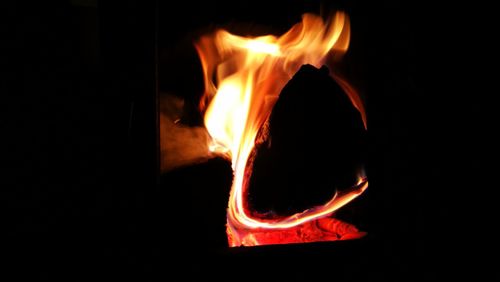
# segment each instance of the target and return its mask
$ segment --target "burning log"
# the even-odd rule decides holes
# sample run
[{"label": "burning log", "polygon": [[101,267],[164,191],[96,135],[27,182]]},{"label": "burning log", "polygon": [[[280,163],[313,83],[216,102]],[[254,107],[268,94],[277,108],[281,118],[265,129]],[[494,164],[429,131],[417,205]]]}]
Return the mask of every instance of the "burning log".
[{"label": "burning log", "polygon": [[[280,37],[268,35],[253,38],[235,35],[223,30],[202,36],[195,44],[202,63],[205,86],[205,90],[200,107],[204,113],[205,125],[212,139],[209,145],[209,151],[221,154],[231,160],[234,177],[229,197],[227,220],[227,232],[230,246],[293,243],[340,239],[345,236],[331,236],[336,230],[325,230],[316,227],[319,222],[347,204],[366,190],[368,183],[361,170],[354,169],[358,164],[359,145],[366,121],[362,104],[355,90],[345,81],[337,77],[333,80],[326,69],[318,70],[311,66],[321,67],[330,55],[340,57],[348,50],[350,32],[349,21],[345,13],[339,12],[327,20],[311,14],[304,14],[301,21]],[[270,192],[275,196],[258,204],[251,200]],[[256,175],[251,179],[254,159]],[[282,201],[283,194],[290,196],[289,201]],[[301,236],[285,236],[291,232]],[[279,99],[281,90],[285,98]],[[259,149],[255,151],[255,146],[260,144]],[[330,165],[324,165],[326,159]]]},{"label": "burning log", "polygon": [[[313,207],[323,205],[338,191],[350,188],[356,181],[357,175],[363,163],[363,151],[366,133],[360,112],[355,108],[349,98],[337,82],[330,76],[328,68],[324,67],[318,69],[310,65],[304,65],[286,85],[283,89],[267,123],[259,133],[257,145],[253,151],[253,160],[248,161],[252,174],[249,181],[248,209],[256,217],[273,219],[296,214]],[[335,218],[326,217],[311,221],[286,229],[261,229],[244,231],[238,230],[243,245],[249,246],[263,244],[280,244],[355,239],[363,237],[366,233],[360,231],[353,225]]]},{"label": "burning log", "polygon": [[254,151],[255,155],[249,189],[249,209],[262,214],[266,213],[287,216],[327,202],[335,193],[336,189],[350,188],[357,180],[357,174],[362,164],[364,143],[366,133],[360,113],[352,104],[348,97],[339,85],[329,74],[328,68],[324,67],[318,69],[310,65],[304,65],[286,85],[283,89],[268,121],[267,138]]}]

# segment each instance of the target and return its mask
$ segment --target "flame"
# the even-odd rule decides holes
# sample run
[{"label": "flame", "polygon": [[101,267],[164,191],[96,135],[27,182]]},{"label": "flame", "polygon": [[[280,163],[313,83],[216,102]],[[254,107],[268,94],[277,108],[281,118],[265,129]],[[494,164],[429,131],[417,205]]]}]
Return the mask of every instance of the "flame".
[{"label": "flame", "polygon": [[[195,45],[201,60],[204,75],[205,91],[200,107],[205,113],[205,125],[212,138],[209,147],[211,151],[224,154],[231,159],[234,177],[229,199],[227,221],[229,242],[231,246],[268,244],[261,235],[263,230],[270,232],[284,232],[288,229],[303,227],[307,224],[326,217],[355,198],[367,188],[368,183],[365,177],[360,176],[355,186],[347,192],[337,193],[325,204],[288,217],[273,220],[252,217],[245,208],[245,191],[250,173],[249,156],[254,148],[257,134],[269,116],[281,90],[302,65],[309,64],[319,68],[326,63],[328,55],[342,56],[347,50],[349,45],[350,31],[349,19],[345,13],[337,12],[331,20],[325,21],[321,18],[312,14],[304,14],[301,23],[296,24],[287,32],[279,37],[271,35],[256,37],[245,37],[234,35],[224,30],[220,30],[200,38]],[[332,75],[350,98],[353,104],[360,112],[366,128],[365,113],[359,96],[349,84],[337,76]]]}]

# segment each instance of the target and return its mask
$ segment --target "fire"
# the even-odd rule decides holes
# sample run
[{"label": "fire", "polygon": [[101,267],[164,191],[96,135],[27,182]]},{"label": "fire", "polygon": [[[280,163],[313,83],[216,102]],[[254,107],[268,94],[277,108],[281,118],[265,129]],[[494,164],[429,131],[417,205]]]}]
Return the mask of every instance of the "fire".
[{"label": "fire", "polygon": [[[245,194],[250,173],[249,157],[255,145],[257,134],[269,116],[281,90],[302,65],[309,64],[318,68],[327,63],[327,58],[332,55],[338,58],[348,50],[350,34],[349,19],[345,13],[337,12],[332,19],[325,22],[322,18],[311,14],[304,14],[301,23],[295,25],[287,32],[279,37],[269,35],[251,38],[234,35],[224,30],[219,30],[212,34],[204,36],[197,41],[195,45],[201,60],[204,74],[205,93],[200,105],[205,114],[204,119],[206,127],[212,138],[209,148],[214,152],[222,153],[231,159],[234,177],[229,199],[227,218],[227,230],[230,246],[271,244],[342,239],[362,236],[354,226],[329,217],[332,213],[348,203],[362,193],[368,186],[367,180],[360,174],[358,181],[348,192],[337,193],[325,204],[288,217],[277,219],[254,218],[246,209]],[[364,110],[358,95],[348,83],[337,76],[333,76],[349,96],[353,104],[360,112],[366,128],[366,120]],[[344,230],[350,230],[345,237],[331,228],[348,225]],[[297,232],[302,234],[305,230],[310,233],[309,239],[296,237]]]}]

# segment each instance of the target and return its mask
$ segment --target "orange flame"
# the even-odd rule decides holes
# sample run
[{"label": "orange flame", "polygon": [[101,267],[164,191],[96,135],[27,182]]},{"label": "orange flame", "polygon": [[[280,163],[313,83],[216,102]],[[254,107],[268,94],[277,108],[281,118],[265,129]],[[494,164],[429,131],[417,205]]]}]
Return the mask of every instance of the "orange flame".
[{"label": "orange flame", "polygon": [[[286,33],[279,37],[269,35],[251,38],[234,35],[224,30],[218,30],[213,34],[202,37],[195,45],[202,62],[205,85],[205,94],[200,106],[205,112],[205,125],[213,140],[209,147],[211,151],[225,154],[232,162],[234,177],[228,205],[228,235],[231,246],[263,244],[253,234],[240,230],[282,230],[298,226],[327,216],[346,204],[363,192],[368,186],[367,180],[360,176],[355,186],[342,194],[337,193],[323,206],[315,207],[289,217],[272,220],[252,217],[245,209],[245,191],[250,173],[247,167],[250,155],[255,145],[255,140],[258,132],[268,118],[281,90],[302,65],[309,64],[319,68],[326,63],[327,55],[341,56],[348,50],[350,34],[349,19],[345,13],[338,11],[331,20],[324,22],[320,17],[310,14],[304,14],[301,23],[295,25]],[[354,106],[360,111],[365,127],[366,121],[364,110],[358,95],[348,83],[336,76],[333,76],[349,96]]]}]

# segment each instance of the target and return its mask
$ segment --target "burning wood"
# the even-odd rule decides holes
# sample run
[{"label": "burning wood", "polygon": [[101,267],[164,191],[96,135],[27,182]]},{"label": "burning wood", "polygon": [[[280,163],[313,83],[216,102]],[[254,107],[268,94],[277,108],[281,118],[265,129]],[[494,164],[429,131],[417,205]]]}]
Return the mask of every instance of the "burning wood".
[{"label": "burning wood", "polygon": [[[319,17],[309,14],[304,14],[302,23],[296,25],[279,38],[271,35],[253,38],[237,36],[223,30],[204,36],[195,44],[202,63],[205,85],[205,93],[200,107],[205,114],[205,124],[212,139],[209,149],[214,152],[225,154],[232,162],[234,178],[230,194],[227,221],[227,230],[230,246],[293,243],[351,238],[360,236],[355,227],[349,226],[340,230],[330,230],[342,224],[331,224],[332,219],[326,218],[362,193],[367,188],[368,183],[361,171],[355,174],[354,187],[336,192],[332,190],[328,200],[291,215],[271,217],[251,211],[247,197],[252,171],[251,158],[257,139],[258,133],[269,118],[281,91],[303,64],[309,64],[317,68],[328,63],[326,58],[338,58],[347,51],[350,36],[349,21],[346,14],[338,12],[332,19],[325,22]],[[336,78],[338,85],[329,80],[330,86],[325,91],[334,89],[334,93],[325,93],[334,96],[332,102],[337,101],[342,108],[339,112],[324,111],[326,115],[320,119],[343,117],[338,121],[332,121],[342,123],[345,116],[354,118],[353,126],[338,125],[342,132],[355,133],[351,136],[357,136],[363,129],[360,118],[366,126],[364,111],[358,95],[346,81]],[[275,116],[270,121],[271,142],[282,143],[277,148],[303,147],[310,152],[314,152],[316,148],[326,149],[319,146],[331,146],[329,142],[299,144],[293,143],[294,136],[286,128],[296,128],[297,124],[284,119],[278,102]],[[359,112],[356,115],[353,106],[344,108],[346,97],[338,94],[341,87],[348,96],[350,101]],[[304,111],[305,102],[303,106],[290,111]],[[303,119],[297,122],[301,124],[307,123]],[[330,175],[330,171],[323,171],[326,175]],[[311,182],[308,186],[320,184]],[[288,99],[297,96],[290,94]],[[301,130],[307,129],[307,126],[302,126]],[[315,100],[314,96],[306,99]],[[339,140],[345,136],[338,136]],[[287,156],[286,152],[280,156]],[[298,106],[302,103],[293,103]]]},{"label": "burning wood", "polygon": [[280,244],[303,243],[325,241],[331,241],[353,239],[357,239],[366,235],[366,232],[361,232],[353,225],[334,218],[328,218],[328,217],[304,223],[295,227],[281,230],[261,230],[241,231],[239,235],[243,238],[242,245],[246,246],[250,246],[270,244]]}]

